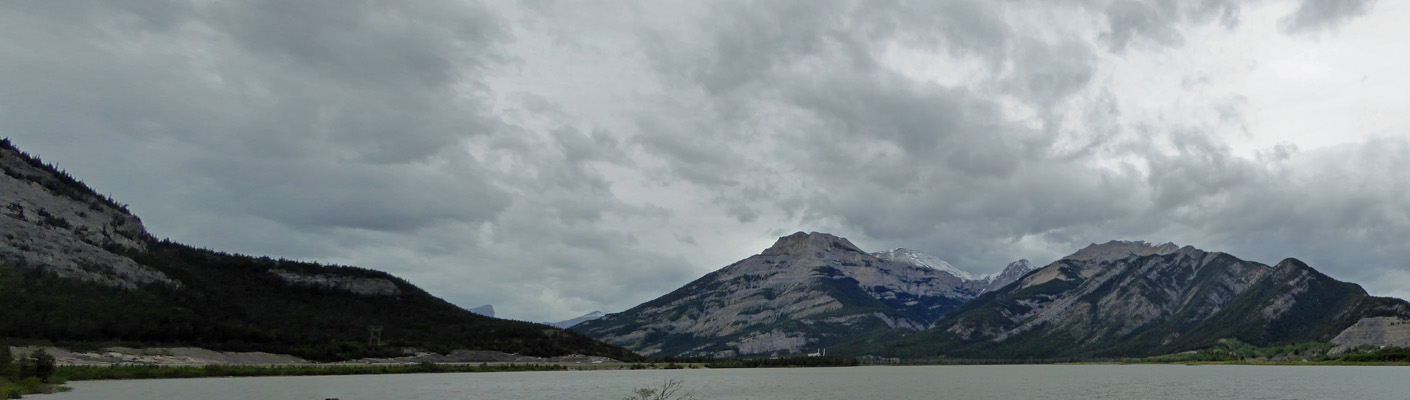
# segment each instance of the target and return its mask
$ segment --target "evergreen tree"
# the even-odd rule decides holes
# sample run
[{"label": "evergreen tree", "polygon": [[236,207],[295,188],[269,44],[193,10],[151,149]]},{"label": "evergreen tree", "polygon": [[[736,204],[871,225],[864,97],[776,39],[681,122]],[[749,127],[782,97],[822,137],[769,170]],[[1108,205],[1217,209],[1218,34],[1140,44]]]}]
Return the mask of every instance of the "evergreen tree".
[{"label": "evergreen tree", "polygon": [[37,377],[43,382],[47,383],[56,369],[56,359],[42,349],[38,349],[33,352],[20,363],[20,378]]},{"label": "evergreen tree", "polygon": [[0,340],[0,377],[8,375],[13,360],[13,356],[7,342]]},{"label": "evergreen tree", "polygon": [[56,370],[56,358],[43,350],[37,350],[30,356],[35,359],[36,367],[35,376],[40,378],[43,382],[48,383],[50,378]]}]

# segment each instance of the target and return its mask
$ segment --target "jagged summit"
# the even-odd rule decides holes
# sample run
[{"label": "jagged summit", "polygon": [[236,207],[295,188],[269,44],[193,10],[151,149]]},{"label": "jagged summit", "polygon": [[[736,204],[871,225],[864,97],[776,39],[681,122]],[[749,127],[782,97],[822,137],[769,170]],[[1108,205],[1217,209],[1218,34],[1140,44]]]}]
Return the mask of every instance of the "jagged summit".
[{"label": "jagged summit", "polygon": [[815,232],[805,233],[800,231],[790,235],[779,238],[774,245],[764,251],[760,255],[771,256],[796,255],[804,255],[810,252],[837,251],[835,250],[864,253],[863,251],[846,239],[826,233]]},{"label": "jagged summit", "polygon": [[1007,273],[1011,271],[1018,270],[1030,270],[1033,268],[1029,260],[1025,259],[1022,259],[1009,263],[1005,268],[1001,274]]},{"label": "jagged summit", "polygon": [[1113,240],[1103,244],[1094,243],[1064,258],[1068,260],[1081,261],[1112,261],[1132,256],[1161,255],[1171,254],[1181,249],[1179,245],[1169,242],[1157,246],[1144,241],[1121,241]]},{"label": "jagged summit", "polygon": [[1016,281],[1036,269],[1027,259],[1021,259],[1008,264],[998,275],[990,275],[988,281],[988,285],[984,288],[984,292],[996,290]]}]

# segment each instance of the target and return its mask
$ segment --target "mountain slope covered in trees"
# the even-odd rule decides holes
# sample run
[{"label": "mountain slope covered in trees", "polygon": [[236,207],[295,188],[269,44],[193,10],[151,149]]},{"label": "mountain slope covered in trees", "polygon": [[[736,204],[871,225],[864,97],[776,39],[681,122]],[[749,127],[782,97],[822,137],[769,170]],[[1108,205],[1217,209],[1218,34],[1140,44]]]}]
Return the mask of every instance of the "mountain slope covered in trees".
[{"label": "mountain slope covered in trees", "polygon": [[493,350],[539,356],[585,354],[635,360],[636,354],[577,334],[544,325],[479,316],[438,298],[397,277],[375,270],[228,254],[155,239],[125,207],[39,159],[17,150],[7,139],[0,142],[0,208],[0,334],[14,344],[48,343],[78,347],[118,344],[146,346],[195,346],[226,351],[263,351],[323,360],[402,355],[405,348],[444,352],[457,349]]}]

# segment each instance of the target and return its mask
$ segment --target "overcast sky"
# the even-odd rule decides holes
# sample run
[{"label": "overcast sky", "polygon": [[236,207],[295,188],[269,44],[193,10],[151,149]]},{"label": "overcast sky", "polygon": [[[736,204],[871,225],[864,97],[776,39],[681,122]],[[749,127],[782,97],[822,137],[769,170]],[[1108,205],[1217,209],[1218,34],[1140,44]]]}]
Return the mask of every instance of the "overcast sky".
[{"label": "overcast sky", "polygon": [[157,237],[225,251],[361,266],[395,273],[464,308],[492,303],[503,317],[539,321],[562,320],[594,310],[619,312],[768,247],[778,236],[801,230],[835,233],[872,252],[901,246],[928,252],[975,273],[993,272],[1021,257],[1043,265],[1093,242],[1123,239],[1191,245],[1269,264],[1294,256],[1335,278],[1361,283],[1373,294],[1410,298],[1410,23],[1410,2],[1345,0],[1190,1],[1037,0],[837,1],[262,1],[8,0],[0,9],[0,134],[127,204]]}]

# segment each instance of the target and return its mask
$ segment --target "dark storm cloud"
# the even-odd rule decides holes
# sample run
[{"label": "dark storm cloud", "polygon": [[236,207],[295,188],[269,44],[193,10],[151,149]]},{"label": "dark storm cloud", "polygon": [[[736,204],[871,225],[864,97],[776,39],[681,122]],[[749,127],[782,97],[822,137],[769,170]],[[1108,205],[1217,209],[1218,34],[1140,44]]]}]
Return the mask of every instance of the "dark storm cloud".
[{"label": "dark storm cloud", "polygon": [[1095,52],[1088,44],[1074,41],[1069,41],[1054,45],[1024,43],[1024,48],[1016,53],[1012,62],[1015,75],[1020,77],[1010,82],[1008,90],[1046,109],[1063,100],[1087,86],[1093,75]]},{"label": "dark storm cloud", "polygon": [[27,134],[54,132],[48,139],[72,143],[87,132],[102,132],[141,141],[167,143],[180,152],[194,155],[169,168],[200,171],[222,188],[219,204],[299,226],[332,226],[396,230],[412,229],[440,219],[489,220],[505,203],[504,195],[478,171],[439,171],[427,165],[430,158],[463,159],[466,155],[446,147],[498,129],[499,121],[482,113],[482,100],[457,89],[457,83],[472,87],[479,81],[472,74],[496,56],[495,44],[506,35],[494,16],[480,6],[431,2],[368,3],[271,1],[218,3],[208,5],[100,2],[59,12],[33,2],[11,3],[32,18],[18,18],[36,31],[56,32],[47,45],[7,62],[21,73],[9,83],[22,98],[6,99],[12,112],[3,114],[13,129]]},{"label": "dark storm cloud", "polygon": [[1410,177],[1396,172],[1410,168],[1410,141],[1402,137],[1374,139],[1364,143],[1338,146],[1297,154],[1262,172],[1258,179],[1246,185],[1233,186],[1226,202],[1192,222],[1205,225],[1200,230],[1216,234],[1220,243],[1230,243],[1259,261],[1274,262],[1284,257],[1298,257],[1319,268],[1332,271],[1333,275],[1375,286],[1379,270],[1394,269],[1405,270],[1410,253],[1403,244],[1410,231]]},{"label": "dark storm cloud", "polygon": [[[484,63],[497,58],[496,44],[506,36],[497,18],[477,3],[406,2],[376,3],[255,1],[220,4],[209,10],[208,24],[236,47],[241,62],[255,60],[265,76],[246,75],[224,70],[237,82],[270,92],[272,103],[285,118],[295,118],[291,136],[313,135],[317,147],[329,142],[346,148],[346,155],[376,162],[399,163],[421,159],[468,136],[496,128],[491,117],[477,116],[479,98],[464,99],[454,84],[473,86]],[[465,118],[454,116],[471,111]]]},{"label": "dark storm cloud", "polygon": [[1281,29],[1287,33],[1305,33],[1338,27],[1349,20],[1363,15],[1370,11],[1375,4],[1376,0],[1303,0],[1296,10],[1281,21]]},{"label": "dark storm cloud", "polygon": [[793,64],[810,61],[822,62],[828,68],[868,71],[877,68],[876,45],[890,39],[958,53],[1003,51],[1009,39],[1007,27],[993,8],[977,2],[963,1],[862,3],[838,0],[820,1],[794,0],[768,3],[740,2],[714,2],[707,16],[698,21],[705,30],[705,42],[696,47],[681,47],[688,39],[652,32],[643,35],[643,41],[658,69],[669,75],[691,80],[713,94],[722,95],[746,85],[756,84],[772,75],[789,72]]},{"label": "dark storm cloud", "polygon": [[[711,94],[704,104],[722,112],[701,114],[726,120],[692,125],[741,140],[710,141],[710,146],[699,146],[701,129],[685,129],[679,134],[658,127],[644,140],[672,162],[672,166],[694,181],[708,183],[711,177],[728,177],[735,186],[750,187],[751,182],[765,186],[794,177],[808,184],[808,193],[794,198],[771,191],[725,190],[724,201],[754,205],[779,199],[778,208],[805,206],[801,214],[823,219],[837,217],[871,236],[886,239],[932,235],[946,229],[1010,229],[990,226],[996,203],[968,204],[974,196],[1013,180],[1034,155],[1045,154],[1043,134],[1007,121],[996,98],[963,88],[918,83],[878,66],[878,51],[891,41],[924,45],[1002,65],[1014,65],[1013,80],[1003,85],[1028,103],[1045,108],[1082,88],[1091,76],[1091,47],[1068,41],[1052,47],[1011,35],[1011,28],[991,8],[979,3],[948,2],[920,7],[893,3],[860,5],[834,2],[800,11],[791,7],[717,8],[697,34],[709,40],[694,48],[676,48],[652,53],[658,67],[669,76],[681,76]],[[751,161],[750,147],[775,149],[765,153],[776,163]],[[672,38],[660,33],[647,36],[648,45]],[[1015,192],[1013,201],[1033,200],[1032,196]],[[700,174],[694,167],[704,164],[718,167],[702,169],[713,173]]]},{"label": "dark storm cloud", "polygon": [[451,83],[459,74],[472,73],[487,58],[494,58],[494,52],[485,52],[485,45],[505,35],[499,21],[476,3],[410,2],[403,4],[370,2],[257,0],[219,5],[212,13],[212,24],[258,58],[293,64],[339,81],[388,86],[417,85],[433,89]]},{"label": "dark storm cloud", "polygon": [[[657,116],[647,116],[638,121],[643,131],[651,132],[640,139],[643,144],[669,158],[676,173],[693,181],[747,188],[739,177],[758,177],[759,163],[746,162],[750,148],[769,146],[755,129],[777,123],[777,140],[801,147],[774,154],[784,163],[797,163],[815,173],[861,169],[836,167],[877,155],[855,151],[854,143],[890,142],[908,157],[941,158],[955,167],[987,174],[1004,174],[1018,162],[1014,156],[1020,153],[1000,133],[988,140],[978,139],[1004,123],[997,117],[995,104],[961,89],[916,84],[878,67],[877,52],[886,41],[900,41],[995,60],[1002,59],[1009,39],[1006,25],[988,6],[955,1],[916,5],[895,3],[861,4],[849,2],[792,2],[756,4],[719,3],[701,23],[702,33],[650,32],[642,36],[655,65],[663,74],[696,85],[709,95],[700,103],[685,103],[700,111],[683,129],[663,124]],[[1023,86],[1049,96],[1070,89],[1034,80]],[[1085,72],[1061,73],[1059,86],[1085,81]],[[696,47],[672,46],[693,35],[706,39]],[[941,148],[950,138],[958,138],[954,146]],[[776,112],[790,114],[775,120]]]},{"label": "dark storm cloud", "polygon": [[1119,53],[1124,51],[1135,39],[1142,39],[1161,45],[1178,45],[1184,42],[1184,34],[1180,31],[1189,24],[1199,24],[1214,20],[1229,28],[1239,24],[1240,2],[1228,0],[1176,1],[1172,0],[1142,1],[1117,0],[1092,2],[1092,6],[1102,7],[1100,3],[1105,3],[1102,13],[1108,25],[1108,31],[1100,36],[1110,50]]},{"label": "dark storm cloud", "polygon": [[408,231],[438,222],[457,221],[475,222],[491,220],[508,204],[507,197],[483,177],[472,173],[448,171],[421,165],[369,165],[345,163],[282,162],[266,160],[255,162],[239,159],[220,158],[203,160],[194,168],[200,168],[204,175],[225,183],[220,191],[206,193],[203,199],[235,214],[259,216],[297,229],[309,229],[342,227],[388,231]]}]

